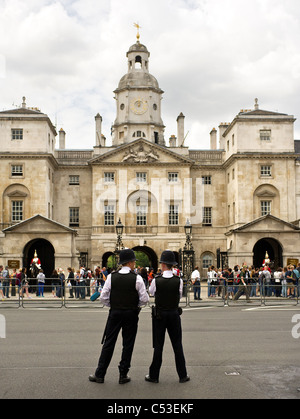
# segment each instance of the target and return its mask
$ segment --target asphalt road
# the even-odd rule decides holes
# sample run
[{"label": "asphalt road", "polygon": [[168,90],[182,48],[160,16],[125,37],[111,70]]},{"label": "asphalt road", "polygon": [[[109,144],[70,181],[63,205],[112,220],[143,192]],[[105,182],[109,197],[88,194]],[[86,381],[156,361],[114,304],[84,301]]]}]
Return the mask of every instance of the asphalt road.
[{"label": "asphalt road", "polygon": [[168,336],[166,341],[159,385],[144,381],[152,358],[151,331],[151,317],[149,308],[143,309],[140,315],[139,328],[130,373],[132,381],[124,385],[118,385],[118,366],[121,350],[120,336],[104,384],[89,383],[88,376],[95,371],[101,347],[101,339],[107,316],[107,309],[83,308],[68,309],[26,308],[0,308],[0,320],[5,326],[5,337],[0,339],[0,399],[128,399],[182,400],[195,399],[300,399],[300,375],[300,307],[286,305],[282,307],[258,307],[245,305],[236,307],[199,307],[184,309],[182,317],[184,350],[190,382],[180,384],[176,373],[173,353]]}]

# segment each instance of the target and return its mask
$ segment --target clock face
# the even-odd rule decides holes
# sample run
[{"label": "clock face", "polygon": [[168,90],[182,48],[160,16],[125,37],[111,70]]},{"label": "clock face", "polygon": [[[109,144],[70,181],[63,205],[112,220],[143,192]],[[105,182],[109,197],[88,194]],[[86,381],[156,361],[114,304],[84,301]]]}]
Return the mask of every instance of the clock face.
[{"label": "clock face", "polygon": [[135,98],[131,103],[131,110],[136,114],[142,114],[146,112],[148,108],[148,105],[146,100],[139,98]]}]

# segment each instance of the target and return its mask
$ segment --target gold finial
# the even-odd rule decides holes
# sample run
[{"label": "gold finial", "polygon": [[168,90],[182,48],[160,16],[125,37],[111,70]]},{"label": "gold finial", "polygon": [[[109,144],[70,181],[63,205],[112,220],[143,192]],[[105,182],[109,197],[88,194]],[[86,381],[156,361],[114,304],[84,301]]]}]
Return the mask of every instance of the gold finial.
[{"label": "gold finial", "polygon": [[141,27],[138,23],[134,23],[134,27],[138,28],[137,29],[137,33],[136,38],[137,36],[137,41],[139,44],[140,33],[139,35],[139,30]]}]

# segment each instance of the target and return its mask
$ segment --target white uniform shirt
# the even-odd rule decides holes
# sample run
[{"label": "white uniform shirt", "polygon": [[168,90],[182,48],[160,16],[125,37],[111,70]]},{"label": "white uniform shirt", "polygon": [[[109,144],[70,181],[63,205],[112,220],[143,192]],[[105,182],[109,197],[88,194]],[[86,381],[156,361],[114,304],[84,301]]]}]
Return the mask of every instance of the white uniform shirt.
[{"label": "white uniform shirt", "polygon": [[[156,291],[156,287],[155,278],[154,278],[151,283],[150,288],[149,286],[149,291],[150,295],[154,296]],[[170,278],[174,276],[173,272],[168,270],[166,271],[164,271],[162,275],[165,278]],[[180,298],[182,297],[183,283],[182,279],[180,277],[180,285],[179,290]]]},{"label": "white uniform shirt", "polygon": [[[139,302],[138,306],[142,306],[146,305],[149,300],[149,296],[146,290],[146,288],[143,280],[141,276],[137,274],[136,285],[136,289],[138,293],[139,297]],[[101,293],[100,300],[104,305],[110,307],[110,303],[111,281],[111,274],[108,275]],[[130,267],[126,266],[123,266],[119,271],[120,274],[127,274],[131,271]]]}]

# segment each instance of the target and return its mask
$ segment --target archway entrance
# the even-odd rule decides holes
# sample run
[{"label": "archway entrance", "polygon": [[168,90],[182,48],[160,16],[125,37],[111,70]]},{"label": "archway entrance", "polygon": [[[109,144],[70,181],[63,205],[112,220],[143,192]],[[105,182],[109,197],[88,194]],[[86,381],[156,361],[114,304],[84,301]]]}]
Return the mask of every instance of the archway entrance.
[{"label": "archway entrance", "polygon": [[158,259],[156,254],[153,249],[150,248],[146,246],[137,246],[132,248],[133,251],[144,253],[147,257],[149,261],[149,267],[154,269],[154,272],[157,272],[158,264]]},{"label": "archway entrance", "polygon": [[[26,244],[24,248],[23,255],[23,266],[27,268],[27,274],[29,271],[30,265],[32,260],[34,256],[35,250],[36,250],[38,257],[41,262],[41,267],[45,274],[46,278],[50,278],[53,271],[55,267],[55,255],[54,257],[55,252],[53,247],[51,243],[44,239],[34,239]],[[46,279],[46,284],[50,285],[51,281]]]},{"label": "archway entrance", "polygon": [[105,267],[111,270],[115,265],[115,257],[113,252],[107,252],[102,255],[102,268]]},{"label": "archway entrance", "polygon": [[280,244],[276,239],[270,238],[263,238],[256,243],[253,249],[253,263],[255,267],[261,267],[265,258],[266,251],[268,252],[269,258],[271,262],[271,268],[283,267],[282,248]]}]

